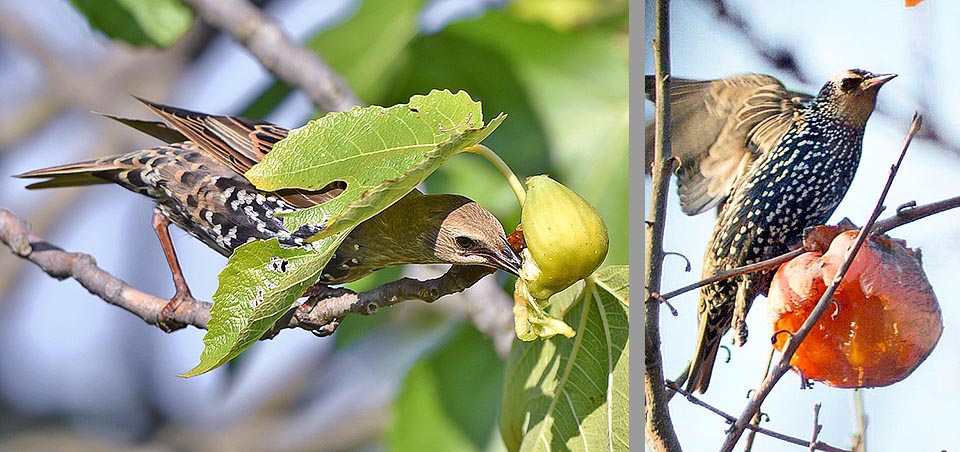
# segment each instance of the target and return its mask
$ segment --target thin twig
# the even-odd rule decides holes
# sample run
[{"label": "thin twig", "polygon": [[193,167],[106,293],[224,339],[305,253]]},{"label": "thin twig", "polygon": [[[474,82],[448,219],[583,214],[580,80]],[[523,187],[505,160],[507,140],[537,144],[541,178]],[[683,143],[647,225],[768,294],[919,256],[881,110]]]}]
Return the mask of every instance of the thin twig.
[{"label": "thin twig", "polygon": [[[682,370],[678,376],[674,379],[666,382],[668,389],[673,385],[679,386],[683,386],[688,378],[691,363],[692,362],[688,361],[686,366]],[[670,389],[667,394],[667,400],[670,401],[676,393],[676,392]]]},{"label": "thin twig", "polygon": [[242,45],[269,71],[288,85],[304,91],[318,108],[329,112],[346,110],[361,103],[344,79],[331,68],[315,53],[295,43],[277,22],[264,15],[259,9],[246,0],[184,0],[199,16],[212,25],[227,32]]},{"label": "thin twig", "polygon": [[911,141],[920,128],[922,120],[920,114],[915,114],[909,130],[905,138],[900,155],[897,161],[890,169],[889,176],[870,218],[858,234],[855,244],[847,251],[845,258],[835,277],[814,308],[797,332],[790,336],[785,345],[780,359],[774,369],[761,384],[748,404],[728,433],[721,448],[721,452],[731,452],[752,418],[758,412],[763,401],[779,380],[790,368],[790,361],[800,344],[813,328],[831,304],[832,297],[844,275],[850,267],[856,255],[872,229],[883,208],[883,204]]},{"label": "thin twig", "polygon": [[857,422],[857,433],[854,438],[854,443],[853,450],[856,452],[866,452],[866,432],[868,424],[868,419],[865,410],[863,398],[863,392],[861,388],[858,388],[853,391],[853,399],[855,407],[855,411]]},{"label": "thin twig", "polygon": [[[316,286],[312,287],[307,301],[291,309],[264,337],[272,337],[281,329],[302,328],[319,335],[328,335],[334,331],[346,315],[353,314],[371,315],[381,308],[409,300],[420,300],[432,302],[443,296],[462,291],[493,271],[489,268],[476,266],[454,266],[441,277],[423,281],[407,278],[385,284],[366,292],[358,293],[345,289]],[[59,279],[72,278],[93,294],[107,302],[133,313],[149,324],[158,326],[162,309],[170,301],[139,291],[97,266],[94,258],[87,254],[67,252],[32,234],[28,223],[0,206],[0,241],[10,248],[14,254],[35,264],[48,274]],[[175,323],[206,329],[212,303],[205,301],[190,300],[182,302],[171,319]]]},{"label": "thin twig", "polygon": [[809,444],[809,451],[814,452],[816,449],[816,444],[817,444],[819,435],[822,429],[822,426],[819,422],[819,414],[821,407],[821,403],[815,403],[813,408],[814,414],[813,430]]},{"label": "thin twig", "polygon": [[[772,365],[775,352],[775,348],[771,346],[766,365],[761,378],[761,383],[769,372]],[[751,429],[747,436],[744,452],[751,452],[753,443],[755,437],[756,431]],[[762,411],[758,411],[751,421],[751,425],[758,427],[762,419]],[[747,396],[749,398],[749,392]]]},{"label": "thin twig", "polygon": [[[644,305],[645,319],[645,346],[644,387],[646,400],[645,413],[646,442],[649,448],[657,452],[680,451],[681,447],[671,420],[664,382],[659,325],[660,302],[656,295],[660,289],[663,261],[663,240],[665,228],[667,196],[672,169],[671,146],[669,130],[670,118],[670,101],[661,101],[656,104],[655,122],[656,132],[650,216],[647,231],[645,282],[647,297]],[[669,28],[669,0],[657,0],[655,5],[656,23],[656,39],[653,46],[656,76],[657,99],[669,99],[670,77]]]},{"label": "thin twig", "polygon": [[332,288],[322,285],[314,285],[307,293],[308,299],[300,305],[294,317],[294,325],[309,329],[319,336],[325,336],[331,334],[344,316],[350,314],[373,315],[381,308],[388,307],[404,301],[419,300],[431,303],[443,296],[462,291],[471,286],[485,276],[493,273],[495,269],[479,266],[463,266],[453,265],[443,276],[423,281],[411,278],[405,278],[385,284],[359,294],[343,288]]},{"label": "thin twig", "polygon": [[718,281],[729,279],[742,274],[749,273],[776,268],[782,264],[804,253],[803,248],[798,248],[773,258],[747,265],[731,269],[718,272],[710,277],[688,285],[664,294],[659,295],[660,300],[667,300],[687,292]]},{"label": "thin twig", "polygon": [[[736,421],[735,417],[709,404],[683,389],[680,385],[672,382],[668,384],[668,388],[685,397],[688,401],[722,417],[729,425]],[[812,442],[801,438],[788,435],[751,424],[746,427],[760,434],[792,444],[803,446],[809,446]],[[831,452],[851,452],[848,450],[839,448],[819,441],[815,441],[813,450],[817,450]]]},{"label": "thin twig", "polygon": [[896,215],[876,222],[871,231],[872,234],[881,234],[893,229],[912,222],[941,212],[960,207],[960,196],[950,198],[919,206],[901,209],[897,211]]}]

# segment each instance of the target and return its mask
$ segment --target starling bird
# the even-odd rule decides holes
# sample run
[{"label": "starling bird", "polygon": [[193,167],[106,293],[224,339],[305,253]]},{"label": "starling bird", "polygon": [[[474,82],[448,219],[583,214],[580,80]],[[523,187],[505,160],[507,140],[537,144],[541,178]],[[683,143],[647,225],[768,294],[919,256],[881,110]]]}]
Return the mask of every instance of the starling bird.
[{"label": "starling bird", "polygon": [[[140,100],[168,123],[110,117],[164,141],[166,145],[111,157],[31,171],[14,177],[50,179],[29,185],[30,189],[88,185],[113,182],[156,201],[153,223],[174,278],[176,294],[161,315],[161,326],[170,319],[179,303],[192,297],[183,277],[168,231],[171,221],[225,257],[238,247],[253,240],[277,238],[282,246],[298,247],[321,229],[310,224],[294,231],[287,230],[276,214],[314,205],[330,200],[343,191],[343,184],[335,182],[318,191],[290,190],[267,192],[258,190],[242,175],[289,133],[287,129],[262,121],[236,117],[208,115]],[[336,284],[354,281],[378,269],[397,265],[442,263],[489,266],[515,274],[519,272],[521,261],[507,242],[502,225],[489,211],[466,197],[448,194],[425,195],[415,190],[383,211],[357,226],[342,243],[321,274],[320,283]]]},{"label": "starling bird", "polygon": [[[765,260],[789,251],[789,246],[801,242],[804,229],[826,222],[843,198],[854,177],[859,162],[865,125],[874,109],[879,88],[897,75],[845,70],[826,83],[815,97],[789,91],[772,76],[753,74],[712,81],[671,80],[672,144],[681,163],[678,169],[678,188],[683,212],[692,216],[718,205],[719,215],[705,254],[702,276],[707,278],[721,271]],[[745,317],[754,298],[767,292],[772,276],[768,271],[743,275],[700,288],[698,346],[688,374],[687,390],[706,392],[722,335],[733,326],[739,346],[747,340]]]}]

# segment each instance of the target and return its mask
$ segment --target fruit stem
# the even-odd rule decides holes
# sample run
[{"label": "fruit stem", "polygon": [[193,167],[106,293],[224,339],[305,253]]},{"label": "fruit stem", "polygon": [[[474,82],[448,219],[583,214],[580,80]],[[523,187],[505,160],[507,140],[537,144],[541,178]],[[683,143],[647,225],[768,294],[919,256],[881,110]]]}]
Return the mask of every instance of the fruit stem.
[{"label": "fruit stem", "polygon": [[465,149],[467,151],[485,158],[496,168],[507,181],[522,207],[524,202],[526,193],[523,184],[513,171],[509,167],[493,150],[482,144],[477,144]]}]

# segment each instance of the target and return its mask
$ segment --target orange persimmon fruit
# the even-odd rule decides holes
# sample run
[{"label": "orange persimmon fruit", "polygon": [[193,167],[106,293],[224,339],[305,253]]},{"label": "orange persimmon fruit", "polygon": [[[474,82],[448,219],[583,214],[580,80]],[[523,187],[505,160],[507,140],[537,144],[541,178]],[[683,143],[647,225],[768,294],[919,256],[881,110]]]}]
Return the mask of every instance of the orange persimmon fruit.
[{"label": "orange persimmon fruit", "polygon": [[[915,370],[931,352],[939,340],[943,328],[940,307],[915,252],[888,238],[871,236],[863,245],[834,295],[834,301],[797,350],[790,363],[804,378],[823,382],[829,386],[849,388],[886,386],[902,380]],[[846,251],[855,243],[857,230],[850,230],[836,236],[826,253],[807,252],[780,267],[774,277],[769,291],[768,304],[777,349],[782,350],[790,333],[796,332],[809,315],[842,265]]]}]

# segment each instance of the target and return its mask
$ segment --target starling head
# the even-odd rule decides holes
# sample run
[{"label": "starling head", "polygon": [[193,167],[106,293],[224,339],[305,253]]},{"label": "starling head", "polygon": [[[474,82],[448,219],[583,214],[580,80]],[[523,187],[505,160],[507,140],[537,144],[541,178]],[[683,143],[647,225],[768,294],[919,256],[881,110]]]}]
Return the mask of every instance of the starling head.
[{"label": "starling head", "polygon": [[884,84],[898,75],[894,74],[876,74],[860,69],[850,69],[836,75],[824,85],[817,97],[832,106],[833,112],[839,119],[850,126],[863,127],[874,110],[879,89]]},{"label": "starling head", "polygon": [[326,267],[324,277],[327,282],[339,283],[353,281],[381,268],[407,264],[441,264],[482,265],[499,269],[517,275],[522,262],[507,242],[503,227],[494,215],[477,203],[463,196],[448,194],[435,194],[425,195],[415,190],[373,217],[361,223],[350,233]]},{"label": "starling head", "polygon": [[522,263],[507,241],[503,228],[498,219],[487,210],[475,202],[468,201],[450,211],[440,224],[433,247],[435,256],[441,261],[449,263],[473,265],[477,264],[491,266],[518,275]]}]

